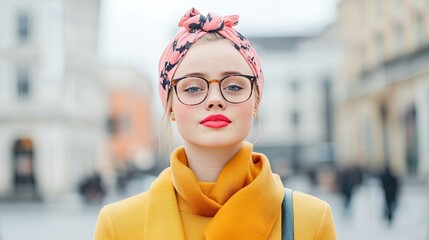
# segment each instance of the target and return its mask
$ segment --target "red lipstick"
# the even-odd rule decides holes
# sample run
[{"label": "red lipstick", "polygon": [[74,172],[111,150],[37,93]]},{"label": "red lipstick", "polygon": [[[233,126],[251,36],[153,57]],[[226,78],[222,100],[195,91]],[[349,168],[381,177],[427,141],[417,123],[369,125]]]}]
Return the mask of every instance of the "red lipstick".
[{"label": "red lipstick", "polygon": [[231,123],[231,120],[225,116],[221,114],[213,114],[215,115],[210,115],[203,119],[200,123],[201,124],[207,127],[212,128],[221,128],[225,127]]}]

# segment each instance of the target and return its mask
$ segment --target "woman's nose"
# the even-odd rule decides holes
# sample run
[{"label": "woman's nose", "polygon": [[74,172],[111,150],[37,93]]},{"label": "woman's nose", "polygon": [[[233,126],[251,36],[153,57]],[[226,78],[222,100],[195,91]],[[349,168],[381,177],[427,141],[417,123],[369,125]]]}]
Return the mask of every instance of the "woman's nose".
[{"label": "woman's nose", "polygon": [[211,83],[205,104],[206,108],[209,109],[215,108],[224,109],[226,105],[226,103],[220,91],[219,87],[217,83]]}]

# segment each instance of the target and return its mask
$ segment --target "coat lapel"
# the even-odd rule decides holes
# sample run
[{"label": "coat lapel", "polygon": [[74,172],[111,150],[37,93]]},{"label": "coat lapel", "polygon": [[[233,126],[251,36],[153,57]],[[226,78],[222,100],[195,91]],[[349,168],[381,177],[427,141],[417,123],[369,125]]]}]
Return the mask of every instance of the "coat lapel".
[{"label": "coat lapel", "polygon": [[177,202],[175,190],[171,181],[171,169],[167,167],[153,183],[148,193],[148,200],[146,208],[146,221],[144,233],[144,239],[167,239],[184,240],[184,232]]}]

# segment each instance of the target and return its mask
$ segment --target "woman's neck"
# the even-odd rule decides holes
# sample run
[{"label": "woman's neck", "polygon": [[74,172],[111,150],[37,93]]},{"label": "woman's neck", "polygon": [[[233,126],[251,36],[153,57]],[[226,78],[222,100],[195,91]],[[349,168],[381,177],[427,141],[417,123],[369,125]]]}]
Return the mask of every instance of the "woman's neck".
[{"label": "woman's neck", "polygon": [[188,163],[188,167],[192,170],[197,178],[201,182],[215,182],[218,176],[223,168],[227,163],[242,147],[242,143],[232,146],[228,147],[210,148],[196,145],[188,143],[185,143],[184,145]]}]

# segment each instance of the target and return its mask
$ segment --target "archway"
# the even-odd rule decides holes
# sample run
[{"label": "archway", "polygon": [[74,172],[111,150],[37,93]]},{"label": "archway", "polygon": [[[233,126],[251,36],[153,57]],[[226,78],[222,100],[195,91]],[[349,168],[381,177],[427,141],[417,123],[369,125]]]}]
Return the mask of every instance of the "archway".
[{"label": "archway", "polygon": [[418,154],[418,139],[417,118],[417,114],[415,104],[409,107],[405,113],[405,123],[406,145],[406,161],[407,173],[411,176],[416,176],[418,173],[418,167],[419,163]]},{"label": "archway", "polygon": [[24,198],[28,199],[37,197],[35,174],[34,173],[34,156],[33,141],[28,138],[22,138],[17,140],[16,140],[13,146],[14,185],[15,185],[14,192],[16,198]]}]

